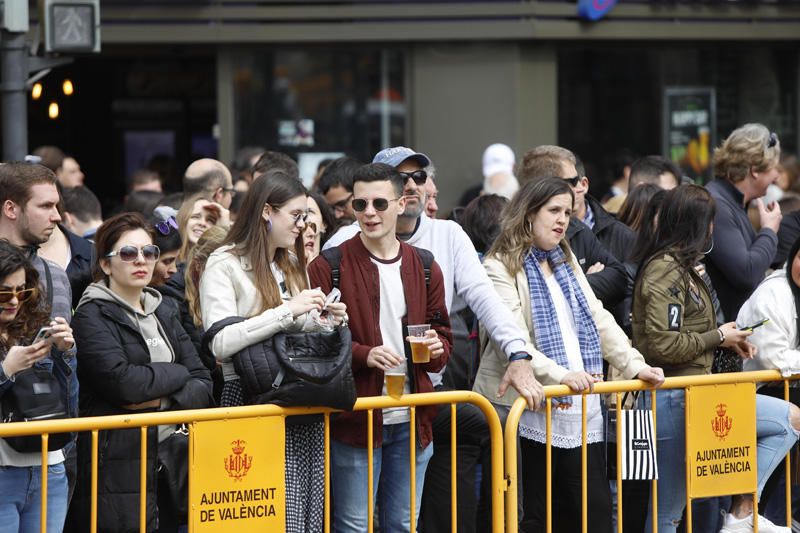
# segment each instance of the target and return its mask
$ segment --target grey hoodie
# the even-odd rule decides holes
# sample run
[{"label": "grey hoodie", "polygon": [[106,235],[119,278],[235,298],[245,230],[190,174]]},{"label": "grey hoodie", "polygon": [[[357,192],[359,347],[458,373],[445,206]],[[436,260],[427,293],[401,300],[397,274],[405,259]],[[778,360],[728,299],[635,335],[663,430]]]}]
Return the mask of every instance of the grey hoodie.
[{"label": "grey hoodie", "polygon": [[174,350],[155,315],[155,311],[161,302],[162,298],[159,292],[149,287],[145,287],[142,294],[142,306],[145,312],[135,309],[122,299],[102,282],[96,282],[89,285],[83,294],[79,302],[78,307],[92,300],[98,300],[109,301],[117,304],[138,328],[146,342],[150,354],[151,362],[175,362]]}]

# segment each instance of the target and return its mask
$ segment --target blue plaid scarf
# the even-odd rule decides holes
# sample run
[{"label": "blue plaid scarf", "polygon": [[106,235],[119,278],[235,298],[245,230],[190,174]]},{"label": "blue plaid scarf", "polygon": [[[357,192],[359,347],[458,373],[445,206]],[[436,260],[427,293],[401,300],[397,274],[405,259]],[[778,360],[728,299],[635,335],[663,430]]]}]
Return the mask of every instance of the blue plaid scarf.
[{"label": "blue plaid scarf", "polygon": [[588,373],[594,375],[602,375],[603,369],[599,335],[584,294],[560,245],[547,252],[532,246],[523,263],[529,286],[532,311],[532,327],[535,334],[535,342],[538,349],[563,368],[570,369],[555,307],[539,262],[547,260],[566,299],[570,306],[575,321],[584,369]]}]

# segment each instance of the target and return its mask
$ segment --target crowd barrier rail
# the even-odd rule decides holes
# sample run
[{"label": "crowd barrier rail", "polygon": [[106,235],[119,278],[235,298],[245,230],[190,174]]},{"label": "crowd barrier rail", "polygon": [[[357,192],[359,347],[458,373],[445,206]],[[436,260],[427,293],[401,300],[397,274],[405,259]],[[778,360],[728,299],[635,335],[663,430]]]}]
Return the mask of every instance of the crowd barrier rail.
[{"label": "crowd barrier rail", "polygon": [[[148,427],[169,424],[186,424],[191,435],[194,423],[208,421],[318,414],[323,414],[325,425],[325,504],[324,525],[326,533],[331,530],[330,481],[330,414],[337,412],[331,409],[308,407],[286,408],[274,405],[256,405],[250,406],[93,417],[0,424],[0,437],[42,435],[42,465],[41,532],[46,533],[47,499],[47,445],[50,434],[68,432],[91,432],[92,443],[91,502],[91,533],[97,533],[97,472],[99,431],[140,428],[140,532],[146,532],[146,485],[147,439]],[[468,391],[448,391],[442,392],[403,395],[398,400],[387,396],[358,398],[353,411],[368,411],[368,494],[373,494],[373,451],[372,444],[373,414],[375,410],[394,407],[410,407],[410,491],[412,530],[416,530],[414,507],[415,493],[416,407],[449,404],[451,411],[451,509],[452,531],[457,531],[456,450],[456,403],[471,403],[482,411],[487,421],[492,449],[491,460],[492,533],[503,533],[503,497],[507,486],[503,477],[503,443],[502,428],[498,415],[489,401],[481,395]],[[369,533],[372,533],[374,513],[372,498],[368,498]],[[189,514],[189,532],[194,530],[193,513]],[[189,459],[194,456],[190,439]],[[191,462],[189,467],[190,477],[193,470]]]},{"label": "crowd barrier rail", "polygon": [[[800,378],[796,376],[783,378],[778,370],[757,371],[667,378],[662,386],[654,388],[649,384],[640,380],[614,381],[595,383],[593,391],[582,393],[581,500],[581,532],[588,533],[587,499],[587,432],[586,399],[591,394],[616,394],[616,428],[619,435],[622,393],[633,391],[648,391],[652,400],[654,442],[657,435],[657,420],[656,397],[659,390],[674,389],[683,389],[694,386],[783,381],[784,400],[789,400],[789,382]],[[521,416],[526,408],[525,399],[520,397],[515,401],[506,420],[504,436],[506,495],[505,517],[507,533],[516,533],[518,529],[518,430]],[[546,424],[546,533],[552,533],[553,500],[552,495],[552,402],[548,399],[561,396],[577,396],[565,385],[543,387],[547,400],[545,404]],[[617,532],[622,533],[623,521],[622,475],[621,468],[617,468]],[[792,525],[791,498],[790,453],[785,457],[786,471],[786,523]],[[653,503],[653,533],[658,532],[657,513],[658,480],[652,480],[651,485],[651,496]],[[689,492],[687,487],[686,532],[692,533],[692,519]],[[616,449],[617,465],[621,460],[621,443],[618,439]],[[754,509],[758,508],[754,493]],[[751,431],[756,432],[754,423]],[[757,520],[754,529],[757,533]]]}]

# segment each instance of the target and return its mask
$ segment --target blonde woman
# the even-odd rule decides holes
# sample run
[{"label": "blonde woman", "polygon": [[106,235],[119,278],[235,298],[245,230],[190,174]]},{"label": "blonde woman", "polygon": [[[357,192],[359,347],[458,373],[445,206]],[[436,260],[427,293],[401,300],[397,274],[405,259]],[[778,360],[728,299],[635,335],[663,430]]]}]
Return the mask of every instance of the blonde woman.
[{"label": "blonde woman", "polygon": [[[780,144],[777,134],[760,124],[746,124],[732,132],[726,140],[714,151],[713,162],[715,180],[708,184],[707,188],[716,202],[716,213],[713,223],[714,238],[712,251],[708,254],[707,270],[719,298],[725,321],[735,321],[739,309],[762,280],[776,253],[778,241],[777,234],[782,218],[780,207],[776,202],[765,205],[761,199],[768,187],[779,178]],[[757,209],[760,230],[756,233],[747,217],[747,207],[753,200]]]}]

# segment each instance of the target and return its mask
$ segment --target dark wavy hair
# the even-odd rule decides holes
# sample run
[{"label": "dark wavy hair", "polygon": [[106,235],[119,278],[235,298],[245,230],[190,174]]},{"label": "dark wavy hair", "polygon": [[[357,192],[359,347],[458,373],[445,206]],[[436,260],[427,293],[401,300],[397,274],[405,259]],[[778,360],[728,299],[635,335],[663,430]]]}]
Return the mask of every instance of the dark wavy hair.
[{"label": "dark wavy hair", "polygon": [[97,253],[92,272],[94,281],[98,282],[102,281],[108,283],[108,276],[103,271],[101,267],[101,261],[107,260],[106,258],[107,254],[113,251],[113,247],[125,232],[142,229],[153,239],[155,230],[153,226],[147,222],[143,216],[137,212],[126,212],[108,219],[99,227],[95,236],[95,246]]},{"label": "dark wavy hair", "polygon": [[37,288],[32,298],[20,304],[16,317],[11,322],[4,326],[0,324],[0,330],[4,330],[7,336],[6,340],[0,339],[0,344],[6,351],[12,347],[30,339],[35,335],[39,328],[48,324],[50,320],[50,312],[39,288],[39,274],[25,253],[21,249],[5,240],[0,240],[0,283],[10,275],[21,269],[25,270],[25,288]]},{"label": "dark wavy hair", "polygon": [[712,243],[711,236],[711,228],[715,213],[715,201],[704,187],[693,185],[683,185],[666,192],[659,211],[653,238],[646,241],[637,238],[637,244],[640,248],[634,250],[632,260],[640,262],[639,271],[650,258],[666,252],[670,253],[683,269],[691,269],[709,248]]}]

